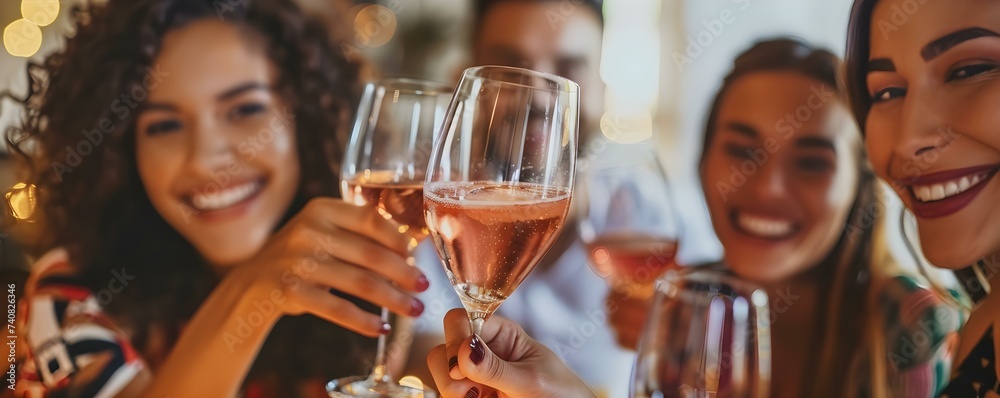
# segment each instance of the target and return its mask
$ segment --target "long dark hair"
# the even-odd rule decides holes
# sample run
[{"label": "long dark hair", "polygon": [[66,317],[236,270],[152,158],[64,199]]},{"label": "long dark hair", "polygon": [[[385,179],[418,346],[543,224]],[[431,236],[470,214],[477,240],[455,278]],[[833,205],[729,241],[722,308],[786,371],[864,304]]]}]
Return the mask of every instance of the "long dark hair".
[{"label": "long dark hair", "polygon": [[849,97],[850,105],[856,120],[863,134],[868,113],[872,105],[872,99],[868,92],[866,80],[867,68],[870,52],[871,19],[877,0],[856,0],[851,12],[848,28],[845,62],[845,88]]},{"label": "long dark hair", "polygon": [[[40,248],[66,247],[82,283],[96,292],[108,287],[109,280],[122,271],[134,277],[120,293],[104,298],[105,310],[131,332],[133,343],[154,367],[168,353],[155,347],[172,348],[182,328],[219,281],[195,249],[155,211],[143,189],[135,163],[135,114],[115,114],[116,99],[141,85],[167,33],[195,20],[216,18],[246,30],[250,39],[259,40],[280,75],[275,86],[294,114],[301,174],[300,186],[285,219],[298,212],[309,199],[320,196],[339,196],[338,184],[340,149],[334,135],[350,116],[358,95],[357,68],[342,55],[326,27],[306,17],[292,0],[243,0],[236,2],[193,0],[110,0],[104,5],[89,4],[73,11],[77,33],[67,41],[64,50],[48,57],[41,65],[29,65],[30,92],[20,99],[27,107],[22,127],[8,131],[8,145],[25,161],[26,181],[37,186],[40,220],[45,223],[47,241],[38,243]],[[371,341],[311,316],[285,317],[273,330],[248,377],[273,380],[292,396],[297,380],[360,373],[359,366],[372,348]],[[91,142],[81,131],[110,130],[99,143]]]},{"label": "long dark hair", "polygon": [[[821,313],[826,314],[821,326],[822,334],[819,356],[813,363],[817,365],[805,383],[811,390],[804,392],[809,396],[852,396],[858,392],[856,384],[845,382],[858,376],[860,371],[867,372],[868,368],[859,368],[867,359],[865,349],[868,337],[877,338],[883,337],[866,335],[867,328],[863,327],[868,318],[867,314],[872,272],[883,272],[872,268],[871,260],[875,243],[872,220],[880,209],[876,193],[876,180],[862,146],[858,145],[856,156],[858,175],[857,194],[847,218],[848,225],[829,254],[810,271],[821,284]],[[715,135],[720,104],[735,82],[745,76],[759,72],[792,72],[814,79],[835,89],[839,87],[837,75],[842,62],[829,51],[815,48],[798,39],[782,38],[759,42],[736,58],[733,69],[726,77],[711,106],[704,133],[701,160],[703,166],[706,152]],[[842,100],[845,96],[837,90]]]}]

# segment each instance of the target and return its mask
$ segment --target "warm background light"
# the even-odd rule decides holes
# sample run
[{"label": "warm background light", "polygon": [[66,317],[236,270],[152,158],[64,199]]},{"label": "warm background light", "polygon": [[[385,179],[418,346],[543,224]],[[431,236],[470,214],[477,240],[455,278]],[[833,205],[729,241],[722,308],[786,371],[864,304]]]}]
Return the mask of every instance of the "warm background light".
[{"label": "warm background light", "polygon": [[656,1],[640,0],[618,0],[604,2],[605,28],[602,63],[600,72],[602,79],[606,84],[605,103],[606,111],[601,120],[601,131],[608,140],[620,143],[632,143],[650,139],[653,135],[653,113],[657,107],[660,74],[659,27],[660,4]]},{"label": "warm background light", "polygon": [[46,26],[54,22],[59,14],[60,8],[60,4],[58,0],[22,0],[21,7],[21,12],[24,19],[38,26]]},{"label": "warm background light", "polygon": [[409,375],[405,376],[399,380],[399,384],[403,386],[423,390],[424,386],[421,380],[415,376]]},{"label": "warm background light", "polygon": [[371,48],[381,47],[390,41],[396,32],[398,22],[395,13],[387,7],[379,5],[368,5],[360,10],[354,20],[355,38],[358,44]]},{"label": "warm background light", "polygon": [[3,41],[5,49],[12,55],[20,57],[31,57],[41,48],[42,34],[38,26],[25,19],[20,19],[11,23],[4,29],[3,36]]},{"label": "warm background light", "polygon": [[22,183],[17,183],[12,188],[5,196],[13,216],[18,219],[23,220],[29,219],[34,213],[36,205],[35,186]]}]

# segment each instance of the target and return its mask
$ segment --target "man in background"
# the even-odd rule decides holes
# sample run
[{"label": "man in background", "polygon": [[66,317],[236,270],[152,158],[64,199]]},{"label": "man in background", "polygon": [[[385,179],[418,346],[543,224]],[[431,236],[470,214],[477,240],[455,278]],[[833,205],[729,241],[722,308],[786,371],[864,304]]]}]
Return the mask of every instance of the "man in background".
[{"label": "man in background", "polygon": [[[499,65],[521,67],[566,77],[579,84],[581,97],[579,143],[579,164],[600,155],[600,125],[604,88],[599,74],[603,29],[601,0],[480,0],[475,3],[471,42],[472,65]],[[577,235],[576,220],[571,217],[556,242],[541,262],[511,297],[496,312],[519,323],[533,337],[552,349],[604,397],[626,396],[634,353],[618,348],[607,321],[610,310],[605,308],[608,284],[593,272],[587,262],[586,252]],[[428,350],[443,340],[442,319],[447,309],[461,306],[431,246],[426,244],[418,249],[419,264],[432,280],[432,287],[422,297],[428,308],[416,324],[418,335],[410,361],[412,370],[420,369]],[[429,375],[418,374],[424,380],[430,380]]]}]

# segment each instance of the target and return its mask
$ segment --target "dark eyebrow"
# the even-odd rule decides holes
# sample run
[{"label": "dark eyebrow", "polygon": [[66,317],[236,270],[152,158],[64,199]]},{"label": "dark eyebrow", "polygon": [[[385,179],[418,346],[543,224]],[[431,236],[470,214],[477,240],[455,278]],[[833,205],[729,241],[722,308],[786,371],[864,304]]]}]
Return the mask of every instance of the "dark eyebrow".
[{"label": "dark eyebrow", "polygon": [[815,136],[804,136],[797,139],[795,143],[797,147],[805,148],[828,149],[836,154],[836,148],[833,142],[828,139]]},{"label": "dark eyebrow", "polygon": [[741,135],[751,138],[758,138],[759,136],[756,129],[746,124],[738,122],[730,122],[725,125],[725,131],[727,131]]},{"label": "dark eyebrow", "polygon": [[880,58],[878,59],[874,59],[869,61],[867,68],[869,72],[895,72],[896,69],[892,60],[885,58]]},{"label": "dark eyebrow", "polygon": [[171,104],[161,103],[147,102],[142,104],[141,104],[138,110],[140,113],[145,111],[158,110],[174,112],[177,111],[177,107]]},{"label": "dark eyebrow", "polygon": [[[262,90],[269,91],[270,89],[267,85],[259,82],[246,82],[223,92],[217,96],[217,100],[220,101],[226,100],[248,91],[257,90]],[[165,103],[147,102],[140,106],[139,112],[158,110],[176,112],[178,108],[174,105]]]},{"label": "dark eyebrow", "polygon": [[270,88],[266,84],[259,82],[246,82],[225,91],[217,96],[217,100],[221,101],[229,99],[245,92],[255,90],[259,90],[270,91]]},{"label": "dark eyebrow", "polygon": [[929,61],[933,59],[952,48],[966,41],[981,37],[1000,37],[1000,34],[984,28],[977,27],[963,29],[950,33],[932,41],[925,46],[921,52],[921,56],[925,61]]}]

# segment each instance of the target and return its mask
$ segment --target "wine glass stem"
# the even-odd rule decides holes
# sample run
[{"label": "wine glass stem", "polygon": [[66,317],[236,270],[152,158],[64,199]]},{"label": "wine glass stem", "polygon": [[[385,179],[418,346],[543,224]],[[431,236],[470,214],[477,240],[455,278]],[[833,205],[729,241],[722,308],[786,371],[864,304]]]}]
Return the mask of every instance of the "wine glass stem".
[{"label": "wine glass stem", "polygon": [[[378,337],[376,356],[375,365],[370,376],[371,379],[377,382],[383,382],[388,383],[392,381],[387,364],[386,354],[387,336],[383,334]],[[387,323],[389,322],[389,310],[385,307],[381,307],[381,318],[382,322]]]},{"label": "wine glass stem", "polygon": [[481,336],[482,328],[486,318],[475,316],[470,318],[470,323],[473,334],[477,336]]},{"label": "wine glass stem", "polygon": [[[386,357],[387,335],[381,335],[378,337],[375,364],[369,379],[378,383],[393,383]],[[415,262],[414,251],[418,242],[416,239],[411,238],[408,247],[408,254],[405,262],[411,266],[415,266]],[[388,308],[382,306],[381,311],[381,321],[388,324],[390,314]]]}]

